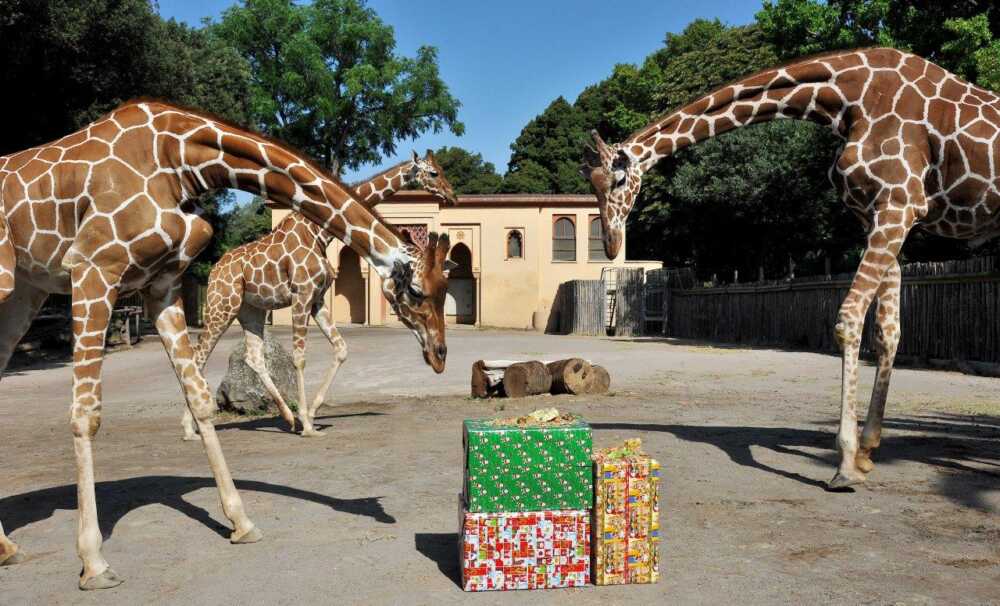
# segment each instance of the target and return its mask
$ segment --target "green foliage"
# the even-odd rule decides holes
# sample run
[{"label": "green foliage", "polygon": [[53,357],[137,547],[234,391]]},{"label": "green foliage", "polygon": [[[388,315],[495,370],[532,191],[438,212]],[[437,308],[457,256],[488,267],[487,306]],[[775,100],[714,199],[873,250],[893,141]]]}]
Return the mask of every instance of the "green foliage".
[{"label": "green foliage", "polygon": [[378,163],[384,156],[394,154],[397,140],[413,138],[428,130],[438,132],[445,127],[460,135],[465,128],[457,118],[459,104],[439,75],[435,48],[422,46],[413,58],[396,55],[394,31],[360,0],[316,0],[308,5],[281,0],[248,0],[227,10],[214,30],[236,47],[251,64],[253,79],[251,95],[254,119],[261,129],[306,151],[338,174],[344,167],[355,169],[363,164]]},{"label": "green foliage", "polygon": [[1000,33],[1000,13],[989,4],[962,0],[948,0],[915,3],[907,0],[831,0],[825,3],[814,0],[769,0],[757,15],[758,24],[783,57],[791,58],[811,53],[842,48],[869,46],[889,46],[912,52],[929,59],[981,86],[996,89],[1000,83],[1000,41],[995,40]]},{"label": "green foliage", "polygon": [[[668,236],[661,244],[661,255],[691,263],[707,274],[738,268],[744,276],[757,276],[757,267],[764,267],[768,275],[783,275],[790,257],[800,261],[830,253],[837,255],[852,247],[862,233],[856,221],[838,200],[826,177],[831,157],[817,154],[816,149],[829,149],[837,143],[830,132],[793,122],[773,122],[750,129],[740,129],[689,148],[678,154],[675,168],[666,188],[666,197],[673,206],[665,226]],[[647,207],[643,211],[649,221],[655,209]]]},{"label": "green foliage", "polygon": [[503,188],[507,192],[548,193],[586,193],[590,185],[578,174],[580,150],[586,138],[586,127],[583,113],[568,103],[563,97],[559,97],[548,106],[544,112],[529,122],[511,146],[512,154]]},{"label": "green foliage", "polygon": [[460,147],[452,147],[444,146],[434,152],[434,157],[457,194],[491,194],[499,192],[502,184],[502,177],[497,173],[494,165],[489,162],[485,162],[479,153],[474,154]]},{"label": "green foliage", "polygon": [[0,56],[3,68],[0,72],[0,113],[18,118],[7,122],[0,145],[0,153],[8,153],[52,140],[75,130],[131,97],[150,96],[191,105],[240,121],[248,117],[249,70],[244,60],[234,51],[204,31],[160,19],[148,0],[51,0],[43,3],[25,0],[0,0]]}]

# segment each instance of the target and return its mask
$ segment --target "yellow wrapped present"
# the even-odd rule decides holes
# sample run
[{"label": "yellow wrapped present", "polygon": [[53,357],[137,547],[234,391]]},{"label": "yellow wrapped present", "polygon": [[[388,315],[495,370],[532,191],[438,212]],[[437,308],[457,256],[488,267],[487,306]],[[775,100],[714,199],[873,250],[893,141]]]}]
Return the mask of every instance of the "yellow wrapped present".
[{"label": "yellow wrapped present", "polygon": [[595,497],[592,551],[594,559],[592,577],[596,585],[655,583],[659,576],[659,503],[660,463],[641,452],[641,440],[627,440],[623,446],[598,450],[593,456]]}]

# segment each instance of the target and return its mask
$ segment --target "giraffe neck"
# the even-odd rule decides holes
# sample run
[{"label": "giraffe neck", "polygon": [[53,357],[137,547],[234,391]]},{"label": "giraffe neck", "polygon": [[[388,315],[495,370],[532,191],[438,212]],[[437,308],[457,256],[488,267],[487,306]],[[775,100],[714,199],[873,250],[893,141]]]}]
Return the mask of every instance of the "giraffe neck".
[{"label": "giraffe neck", "polygon": [[849,104],[838,83],[837,71],[820,57],[757,73],[712,92],[675,111],[667,113],[623,142],[620,146],[638,161],[638,167],[642,174],[662,159],[686,147],[741,127],[777,119],[795,119],[811,121],[828,126],[839,136],[844,137],[849,129]]},{"label": "giraffe neck", "polygon": [[397,232],[357,200],[351,190],[307,159],[281,144],[199,114],[162,103],[149,102],[138,105],[146,113],[158,134],[155,155],[161,168],[179,176],[181,198],[220,188],[231,188],[253,193],[299,213],[328,233],[344,242],[358,253],[385,279],[391,276],[397,264],[413,262],[413,256]]},{"label": "giraffe neck", "polygon": [[359,198],[366,207],[370,209],[396,192],[413,182],[414,164],[412,160],[407,160],[375,176],[356,187]]}]

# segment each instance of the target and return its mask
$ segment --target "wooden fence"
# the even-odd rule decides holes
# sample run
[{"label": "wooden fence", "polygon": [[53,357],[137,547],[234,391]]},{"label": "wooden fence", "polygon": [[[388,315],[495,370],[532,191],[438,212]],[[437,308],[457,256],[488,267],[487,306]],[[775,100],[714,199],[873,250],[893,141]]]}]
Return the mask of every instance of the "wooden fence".
[{"label": "wooden fence", "polygon": [[[837,351],[833,331],[840,305],[847,294],[851,281],[850,274],[824,278],[798,279],[786,282],[669,290],[665,302],[666,313],[665,334],[675,337],[754,345],[776,345],[823,351]],[[898,354],[921,359],[1000,363],[1000,265],[996,258],[985,257],[966,261],[913,264],[904,267],[901,300],[902,337]],[[866,322],[862,348],[867,354],[872,352],[874,304]]]},{"label": "wooden fence", "polygon": [[564,334],[605,335],[605,290],[603,280],[572,280],[562,284],[557,295],[560,304],[559,323],[559,333]]}]

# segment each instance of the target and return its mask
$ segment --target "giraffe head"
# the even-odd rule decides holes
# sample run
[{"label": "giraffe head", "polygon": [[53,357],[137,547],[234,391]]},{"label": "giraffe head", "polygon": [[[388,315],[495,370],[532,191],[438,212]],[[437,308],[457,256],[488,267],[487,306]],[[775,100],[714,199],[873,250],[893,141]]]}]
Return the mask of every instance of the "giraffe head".
[{"label": "giraffe head", "polygon": [[448,286],[448,272],[457,265],[447,258],[450,247],[449,235],[430,232],[426,247],[420,247],[404,232],[407,243],[406,248],[412,257],[410,263],[397,262],[389,279],[383,281],[382,286],[384,295],[403,324],[413,332],[422,348],[425,361],[438,373],[444,372],[447,353],[445,338],[444,304]]},{"label": "giraffe head", "polygon": [[591,133],[597,149],[585,146],[584,162],[581,168],[581,174],[590,181],[598,199],[603,230],[605,252],[612,260],[618,256],[623,241],[626,221],[641,187],[642,172],[638,161],[620,144],[606,145],[595,129]]},{"label": "giraffe head", "polygon": [[417,183],[425,190],[442,198],[448,206],[455,206],[457,202],[456,196],[451,185],[448,181],[433,155],[432,151],[428,149],[424,158],[420,158],[414,150],[412,154],[411,180]]}]

